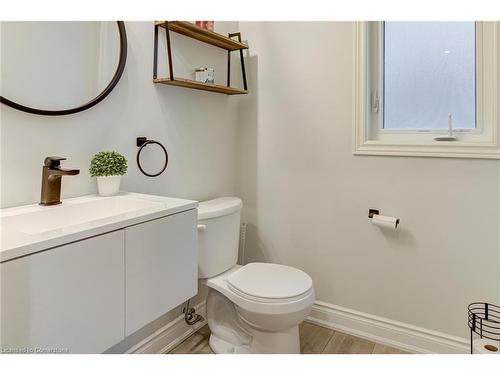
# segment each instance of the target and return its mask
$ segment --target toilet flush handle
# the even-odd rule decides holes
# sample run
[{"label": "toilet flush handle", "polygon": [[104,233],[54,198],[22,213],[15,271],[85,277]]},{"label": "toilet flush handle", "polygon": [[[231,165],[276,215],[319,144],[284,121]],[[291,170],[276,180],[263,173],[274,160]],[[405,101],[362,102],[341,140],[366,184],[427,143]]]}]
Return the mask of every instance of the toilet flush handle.
[{"label": "toilet flush handle", "polygon": [[197,227],[198,231],[201,232],[206,231],[207,227],[205,224],[198,224]]}]

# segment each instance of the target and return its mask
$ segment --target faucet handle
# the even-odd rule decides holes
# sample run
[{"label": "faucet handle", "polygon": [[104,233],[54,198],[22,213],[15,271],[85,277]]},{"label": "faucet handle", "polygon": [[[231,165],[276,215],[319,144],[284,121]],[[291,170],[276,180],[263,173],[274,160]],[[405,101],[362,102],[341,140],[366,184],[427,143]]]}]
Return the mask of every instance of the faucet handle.
[{"label": "faucet handle", "polygon": [[44,165],[49,167],[51,168],[55,168],[60,167],[61,163],[59,163],[63,160],[66,160],[66,158],[57,156],[47,156],[44,161]]}]

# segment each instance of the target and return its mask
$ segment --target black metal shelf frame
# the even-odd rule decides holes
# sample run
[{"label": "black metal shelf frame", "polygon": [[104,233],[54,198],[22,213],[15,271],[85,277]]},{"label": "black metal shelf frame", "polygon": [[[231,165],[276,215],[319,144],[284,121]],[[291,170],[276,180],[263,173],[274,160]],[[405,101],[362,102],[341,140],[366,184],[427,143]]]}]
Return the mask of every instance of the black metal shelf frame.
[{"label": "black metal shelf frame", "polygon": [[[167,49],[167,54],[169,70],[169,78],[172,82],[175,80],[172,60],[172,56],[170,34],[169,21],[166,21],[162,24],[164,25],[155,23],[154,28],[154,40],[153,73],[153,79],[157,79],[158,59],[158,31],[161,26],[165,29]],[[245,67],[244,60],[243,47],[239,49],[240,56],[242,75],[244,90],[247,91],[247,83]],[[228,55],[227,60],[227,87],[231,87],[230,84],[231,62],[231,50],[227,50]],[[227,37],[232,38],[237,37],[238,42],[242,43],[240,31],[235,33],[229,33]]]}]

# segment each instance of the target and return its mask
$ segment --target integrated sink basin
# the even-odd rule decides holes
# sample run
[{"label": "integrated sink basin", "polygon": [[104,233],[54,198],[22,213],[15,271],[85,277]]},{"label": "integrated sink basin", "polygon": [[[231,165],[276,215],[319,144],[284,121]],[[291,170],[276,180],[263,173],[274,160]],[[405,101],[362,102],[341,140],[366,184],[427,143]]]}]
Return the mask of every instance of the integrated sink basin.
[{"label": "integrated sink basin", "polygon": [[63,230],[78,225],[86,223],[92,223],[103,219],[107,219],[128,214],[135,214],[153,209],[158,206],[158,202],[142,199],[138,199],[128,196],[115,196],[111,197],[92,197],[83,199],[69,200],[63,204],[56,206],[31,206],[27,209],[9,215],[7,214],[1,218],[2,229],[9,229],[28,234],[36,234],[58,230]]},{"label": "integrated sink basin", "polygon": [[177,213],[197,207],[197,202],[188,200],[158,196],[124,192],[112,197],[104,197],[93,195],[64,200],[62,204],[55,206],[47,206],[33,205],[16,207],[0,210],[0,262],[28,254],[115,230],[141,222]]}]

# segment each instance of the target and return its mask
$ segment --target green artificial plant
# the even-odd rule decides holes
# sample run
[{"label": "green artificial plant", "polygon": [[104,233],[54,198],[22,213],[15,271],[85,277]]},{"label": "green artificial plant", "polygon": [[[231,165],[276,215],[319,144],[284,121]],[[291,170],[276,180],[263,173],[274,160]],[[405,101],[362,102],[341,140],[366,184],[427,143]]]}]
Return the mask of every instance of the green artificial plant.
[{"label": "green artificial plant", "polygon": [[91,161],[89,172],[92,177],[103,176],[120,176],[125,174],[127,170],[127,160],[124,156],[117,152],[113,151],[102,151],[94,155]]}]

